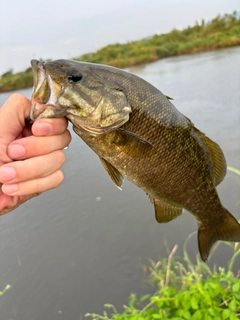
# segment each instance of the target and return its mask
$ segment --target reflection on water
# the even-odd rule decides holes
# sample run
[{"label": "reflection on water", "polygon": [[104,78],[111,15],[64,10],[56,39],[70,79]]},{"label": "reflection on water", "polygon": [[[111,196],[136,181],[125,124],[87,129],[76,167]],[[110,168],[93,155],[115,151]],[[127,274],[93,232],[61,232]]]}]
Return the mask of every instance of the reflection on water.
[{"label": "reflection on water", "polygon": [[[87,312],[102,312],[103,303],[114,303],[120,310],[130,292],[147,293],[142,267],[151,258],[155,260],[166,256],[165,240],[170,248],[179,243],[179,256],[183,243],[189,234],[197,230],[196,221],[187,211],[179,218],[165,225],[160,225],[155,222],[153,209],[143,191],[126,181],[122,192],[115,188],[102,167],[98,158],[74,133],[73,140],[69,148],[65,152],[68,160],[64,166],[65,180],[60,187],[29,201],[13,212],[0,219],[0,289],[8,283],[13,286],[0,300],[1,320],[79,319]],[[129,69],[156,86],[164,93],[174,98],[174,104],[180,111],[191,119],[193,123],[222,147],[229,165],[240,168],[240,146],[239,142],[240,132],[239,88],[240,84],[239,63],[240,47],[206,53],[165,59],[151,64]],[[228,173],[224,181],[218,188],[222,203],[240,220],[240,211],[236,204],[240,197],[240,188],[233,173]],[[231,253],[228,247],[221,245],[217,250],[212,262],[224,265]],[[188,244],[189,255],[193,257],[198,252],[196,234]],[[0,104],[11,94],[0,94]],[[31,90],[23,90],[22,93],[30,98]]]}]

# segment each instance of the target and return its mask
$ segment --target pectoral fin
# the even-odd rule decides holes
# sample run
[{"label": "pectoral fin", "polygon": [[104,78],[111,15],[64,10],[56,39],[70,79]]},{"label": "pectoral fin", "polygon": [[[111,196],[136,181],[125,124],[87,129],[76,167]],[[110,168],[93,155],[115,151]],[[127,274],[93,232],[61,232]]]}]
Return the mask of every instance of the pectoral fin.
[{"label": "pectoral fin", "polygon": [[111,143],[115,144],[117,146],[121,149],[123,149],[123,152],[127,154],[132,157],[144,157],[151,156],[151,152],[154,148],[154,147],[150,142],[134,133],[129,131],[122,128],[118,128],[115,132],[113,141]]},{"label": "pectoral fin", "polygon": [[104,159],[100,157],[99,157],[103,166],[116,186],[118,188],[121,190],[122,190],[122,186],[124,179],[120,172],[107,161]]},{"label": "pectoral fin", "polygon": [[137,143],[141,143],[142,144],[146,147],[151,147],[152,149],[153,145],[151,143],[142,137],[130,131],[126,130],[122,128],[120,128],[116,130],[126,139],[131,142]]},{"label": "pectoral fin", "polygon": [[173,206],[161,200],[152,198],[153,197],[149,197],[151,202],[154,203],[155,215],[157,222],[162,223],[166,223],[176,218],[182,214],[182,208],[180,207]]}]

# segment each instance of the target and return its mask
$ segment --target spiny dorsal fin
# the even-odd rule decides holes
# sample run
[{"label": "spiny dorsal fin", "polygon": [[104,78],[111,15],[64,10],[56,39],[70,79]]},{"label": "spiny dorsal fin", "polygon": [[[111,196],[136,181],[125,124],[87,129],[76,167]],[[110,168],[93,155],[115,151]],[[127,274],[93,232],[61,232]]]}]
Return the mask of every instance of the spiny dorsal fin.
[{"label": "spiny dorsal fin", "polygon": [[107,161],[104,159],[100,157],[99,157],[103,166],[116,186],[118,188],[121,190],[122,190],[122,186],[124,179],[120,172]]},{"label": "spiny dorsal fin", "polygon": [[240,225],[236,219],[224,208],[225,213],[224,211],[225,216],[222,222],[213,227],[209,228],[202,228],[204,227],[199,224],[198,235],[198,244],[201,257],[203,261],[207,261],[211,248],[215,242],[219,240],[236,242],[240,242]]},{"label": "spiny dorsal fin", "polygon": [[158,223],[166,223],[176,218],[182,214],[182,208],[173,206],[161,200],[152,198],[153,197],[149,196],[151,204],[152,203],[154,203],[155,213],[155,217]]}]

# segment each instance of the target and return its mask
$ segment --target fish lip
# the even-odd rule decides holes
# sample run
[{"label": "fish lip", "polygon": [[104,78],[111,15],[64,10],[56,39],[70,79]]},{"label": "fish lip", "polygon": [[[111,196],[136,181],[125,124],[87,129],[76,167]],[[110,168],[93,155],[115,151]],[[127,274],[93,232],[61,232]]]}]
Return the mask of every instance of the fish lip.
[{"label": "fish lip", "polygon": [[[60,117],[66,115],[66,111],[58,109],[57,102],[57,98],[60,87],[52,80],[50,75],[48,74],[45,66],[47,62],[38,61],[40,60],[32,59],[31,62],[34,78],[33,90],[32,95],[32,102],[30,110],[29,117],[32,122],[40,118]],[[44,99],[44,93],[49,89],[49,95],[47,98],[45,103],[43,103]]]},{"label": "fish lip", "polygon": [[33,89],[32,96],[37,93],[43,84],[43,83],[46,78],[46,72],[44,66],[45,63],[35,59],[33,60],[31,60],[31,64],[33,73],[34,79]]}]

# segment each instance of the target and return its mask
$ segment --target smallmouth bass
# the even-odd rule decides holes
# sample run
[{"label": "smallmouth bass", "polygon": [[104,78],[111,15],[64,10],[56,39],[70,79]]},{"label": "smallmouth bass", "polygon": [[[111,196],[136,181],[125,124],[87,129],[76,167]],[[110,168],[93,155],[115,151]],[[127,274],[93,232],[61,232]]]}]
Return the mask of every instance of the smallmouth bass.
[{"label": "smallmouth bass", "polygon": [[216,187],[223,179],[226,173],[226,162],[222,151],[219,146],[193,125],[191,121],[177,110],[167,96],[146,81],[128,72],[108,66],[65,60],[58,60],[50,62],[31,61],[34,77],[34,84],[30,117],[32,121],[41,118],[61,117],[65,116],[73,125],[74,130],[99,157],[105,169],[116,186],[121,189],[124,177],[131,181],[146,192],[154,206],[156,220],[160,223],[168,222],[181,215],[183,207],[194,215],[198,223],[198,244],[201,257],[203,261],[207,260],[212,245],[219,240],[239,242],[240,238],[240,226],[236,219],[223,207],[217,194]]}]

